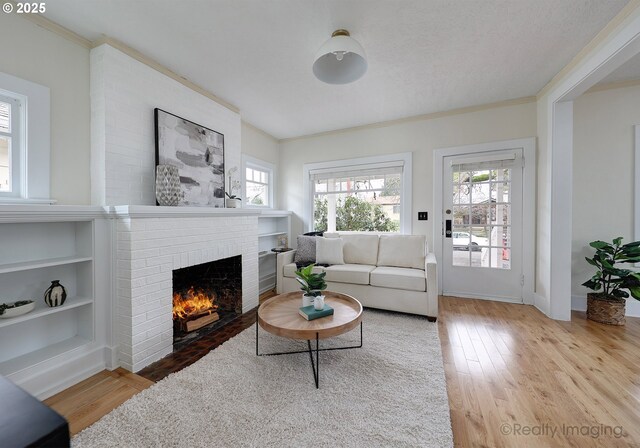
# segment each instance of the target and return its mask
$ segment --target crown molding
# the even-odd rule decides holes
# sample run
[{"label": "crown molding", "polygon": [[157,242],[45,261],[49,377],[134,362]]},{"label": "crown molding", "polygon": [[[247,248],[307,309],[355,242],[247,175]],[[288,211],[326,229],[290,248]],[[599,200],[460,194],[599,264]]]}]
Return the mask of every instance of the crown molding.
[{"label": "crown molding", "polygon": [[261,134],[277,143],[279,142],[279,139],[278,139],[272,135],[262,129],[243,119],[242,124]]},{"label": "crown molding", "polygon": [[[206,89],[196,84],[184,77],[174,72],[163,65],[131,47],[115,39],[104,36],[93,42],[79,35],[65,27],[47,18],[40,14],[20,14],[19,16],[84,48],[91,49],[106,43],[155,70],[171,78],[192,90],[206,97],[236,113],[240,113],[240,110],[234,105],[215,95]],[[12,0],[9,1],[16,7],[16,3]]]},{"label": "crown molding", "polygon": [[278,143],[285,143],[293,141],[323,136],[332,135],[361,130],[386,127],[393,125],[415,121],[428,120],[469,113],[504,107],[513,106],[535,102],[537,97],[531,96],[474,106],[471,106],[444,111],[425,114],[363,125],[327,131],[306,135],[282,139]]},{"label": "crown molding", "polygon": [[634,79],[604,84],[597,84],[595,85],[585,92],[585,94],[593,93],[595,92],[622,88],[638,86],[640,85],[640,79]]},{"label": "crown molding", "polygon": [[215,95],[209,91],[186,78],[176,73],[163,65],[152,59],[135,49],[113,38],[107,36],[103,36],[91,44],[93,48],[106,44],[124,53],[140,62],[180,83],[190,89],[206,97],[236,113],[241,113],[237,107]]},{"label": "crown molding", "polygon": [[[64,38],[76,44],[88,49],[92,49],[92,42],[88,39],[85,38],[47,18],[40,14],[14,14],[17,16],[25,19],[39,26]],[[17,6],[16,1],[10,0],[9,3],[14,4],[14,10]]]},{"label": "crown molding", "polygon": [[625,22],[633,12],[640,8],[640,0],[632,0],[580,51],[565,67],[564,67],[540,90],[536,96],[537,99],[542,98],[561,82],[561,80],[569,73],[586,60],[587,56],[598,47],[606,42],[613,32]]}]

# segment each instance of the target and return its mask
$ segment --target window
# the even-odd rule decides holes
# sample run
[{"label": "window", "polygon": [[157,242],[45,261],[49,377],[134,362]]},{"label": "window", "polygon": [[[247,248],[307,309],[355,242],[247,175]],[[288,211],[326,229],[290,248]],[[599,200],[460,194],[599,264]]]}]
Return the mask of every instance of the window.
[{"label": "window", "polygon": [[20,100],[3,95],[0,95],[0,195],[5,196],[20,196],[20,169],[22,156],[21,151],[20,131],[21,125]]},{"label": "window", "polygon": [[309,211],[309,229],[315,231],[352,231],[397,232],[410,233],[411,169],[411,154],[377,157],[304,165],[308,180],[310,204]]},{"label": "window", "polygon": [[247,156],[243,156],[244,160],[244,199],[245,206],[254,207],[268,207],[273,208],[273,165],[263,161]]},{"label": "window", "polygon": [[8,74],[0,72],[0,203],[15,203],[20,202],[49,204],[56,201],[49,199],[50,187],[50,93],[48,88]]}]

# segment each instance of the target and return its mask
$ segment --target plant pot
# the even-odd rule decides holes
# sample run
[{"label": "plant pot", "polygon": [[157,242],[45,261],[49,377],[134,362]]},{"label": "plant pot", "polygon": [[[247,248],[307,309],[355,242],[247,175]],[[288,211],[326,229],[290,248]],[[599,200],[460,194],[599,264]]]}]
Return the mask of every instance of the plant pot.
[{"label": "plant pot", "polygon": [[589,293],[587,296],[587,319],[601,323],[611,325],[616,325],[620,326],[625,325],[625,310],[626,300],[622,298],[618,298],[598,293]]},{"label": "plant pot", "polygon": [[304,294],[303,293],[302,300],[302,306],[304,307],[314,305],[314,301],[315,297]]},{"label": "plant pot", "polygon": [[231,199],[227,198],[226,201],[226,207],[229,208],[239,208],[240,202],[237,198]]},{"label": "plant pot", "polygon": [[314,298],[314,306],[315,310],[322,310],[324,307],[325,301],[325,297],[326,296],[322,295]]}]

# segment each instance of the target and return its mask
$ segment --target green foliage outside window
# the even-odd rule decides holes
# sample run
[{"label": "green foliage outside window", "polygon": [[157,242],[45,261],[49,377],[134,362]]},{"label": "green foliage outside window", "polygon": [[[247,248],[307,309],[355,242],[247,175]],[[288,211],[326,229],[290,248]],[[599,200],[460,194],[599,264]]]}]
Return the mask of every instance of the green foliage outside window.
[{"label": "green foliage outside window", "polygon": [[[336,206],[336,230],[341,231],[363,231],[396,232],[399,230],[399,223],[392,220],[385,214],[381,204],[372,204],[355,196],[349,196],[343,200],[338,198]],[[314,212],[314,229],[317,231],[327,231],[327,219],[328,207],[326,198],[320,199],[316,197]]]}]

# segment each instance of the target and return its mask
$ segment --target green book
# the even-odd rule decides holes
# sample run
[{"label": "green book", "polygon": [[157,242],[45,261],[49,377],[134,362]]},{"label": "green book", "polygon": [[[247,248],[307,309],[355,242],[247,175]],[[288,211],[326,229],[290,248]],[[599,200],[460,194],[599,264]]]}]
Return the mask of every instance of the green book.
[{"label": "green book", "polygon": [[307,320],[312,320],[328,316],[334,314],[334,309],[325,303],[323,310],[316,310],[313,305],[308,306],[299,308],[299,314]]}]

